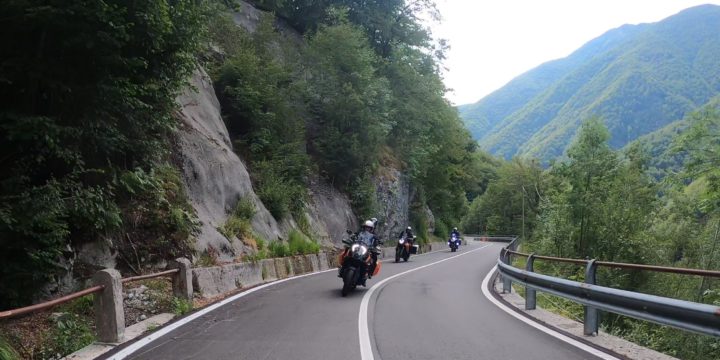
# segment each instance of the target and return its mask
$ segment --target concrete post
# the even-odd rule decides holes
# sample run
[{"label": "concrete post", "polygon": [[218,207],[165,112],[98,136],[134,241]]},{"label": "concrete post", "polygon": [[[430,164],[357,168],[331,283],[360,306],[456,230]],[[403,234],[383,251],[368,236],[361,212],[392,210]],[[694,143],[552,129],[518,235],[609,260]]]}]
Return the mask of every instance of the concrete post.
[{"label": "concrete post", "polygon": [[[593,307],[584,306],[584,335],[589,336],[596,336],[598,332],[599,324],[599,313],[597,309]],[[585,279],[585,283],[595,285],[596,283],[596,271],[597,267],[595,259],[588,261],[586,268]]]},{"label": "concrete post", "polygon": [[172,279],[173,285],[173,294],[174,296],[185,300],[192,301],[193,297],[192,272],[191,263],[187,258],[179,258],[169,263],[169,269],[179,269],[179,271],[173,275]]},{"label": "concrete post", "polygon": [[97,341],[104,343],[119,343],[124,339],[125,323],[123,304],[121,276],[117,270],[113,269],[105,269],[95,273],[92,280],[95,285],[100,285],[104,286],[104,291],[94,294],[94,307]]},{"label": "concrete post", "polygon": [[[536,290],[526,285],[525,292],[526,293],[525,300],[525,310],[532,310],[536,309]],[[526,271],[530,272],[534,272],[534,265],[535,253],[528,255],[526,266]]]}]

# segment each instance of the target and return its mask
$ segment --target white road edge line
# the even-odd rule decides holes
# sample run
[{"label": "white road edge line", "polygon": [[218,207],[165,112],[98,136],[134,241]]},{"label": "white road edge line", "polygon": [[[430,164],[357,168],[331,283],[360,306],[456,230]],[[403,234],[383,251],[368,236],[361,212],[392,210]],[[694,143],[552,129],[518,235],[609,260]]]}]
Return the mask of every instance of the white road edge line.
[{"label": "white road edge line", "polygon": [[482,290],[485,297],[499,308],[512,316],[538,330],[589,353],[602,359],[607,360],[622,360],[620,359],[569,337],[552,329],[546,327],[526,317],[519,314],[502,303],[491,294],[488,285],[494,273],[497,269],[497,264],[487,274],[482,283]]},{"label": "white road edge line", "polygon": [[160,329],[128,346],[112,356],[107,360],[120,360],[124,359],[138,350],[172,331],[210,312],[229,303],[255,292],[284,282],[331,271],[337,271],[336,267],[327,270],[311,273],[299,275],[267,283],[250,289],[232,296],[212,305],[198,311],[167,326]]},{"label": "white road edge line", "polygon": [[415,268],[399,273],[384,279],[373,286],[364,294],[361,302],[358,320],[359,332],[359,340],[362,360],[375,360],[369,333],[368,314],[368,308],[370,299],[376,290],[377,290],[390,280],[415,271],[444,262],[462,256],[484,249],[492,244],[488,244],[477,249],[472,250],[447,258]]},{"label": "white road edge line", "polygon": [[[200,310],[186,317],[160,329],[145,337],[140,339],[108,358],[108,360],[122,360],[133,354],[138,350],[172,331],[210,312],[216,309],[245,296],[268,287],[288,281],[331,271],[337,271],[337,268],[332,268],[327,270],[295,276],[267,283],[237,294],[223,300],[217,303]],[[444,250],[438,250],[416,255],[421,256],[442,251]]]}]

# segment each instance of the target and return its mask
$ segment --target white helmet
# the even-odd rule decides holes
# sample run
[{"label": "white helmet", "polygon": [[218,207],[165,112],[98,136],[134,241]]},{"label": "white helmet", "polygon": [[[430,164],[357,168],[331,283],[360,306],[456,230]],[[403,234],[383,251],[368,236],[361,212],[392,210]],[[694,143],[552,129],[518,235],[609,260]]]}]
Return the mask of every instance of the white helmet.
[{"label": "white helmet", "polygon": [[407,230],[411,230],[410,231],[413,229],[409,226],[408,225]]},{"label": "white helmet", "polygon": [[363,228],[364,227],[374,228],[374,224],[372,220],[368,220],[363,224]]}]

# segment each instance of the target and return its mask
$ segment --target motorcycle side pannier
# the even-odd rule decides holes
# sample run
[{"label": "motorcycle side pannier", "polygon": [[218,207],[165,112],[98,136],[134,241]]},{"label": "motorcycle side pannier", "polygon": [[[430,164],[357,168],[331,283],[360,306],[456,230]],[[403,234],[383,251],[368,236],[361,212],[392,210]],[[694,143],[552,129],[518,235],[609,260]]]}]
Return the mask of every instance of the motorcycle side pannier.
[{"label": "motorcycle side pannier", "polygon": [[410,250],[410,254],[416,254],[418,253],[419,245],[412,245],[409,250]]}]

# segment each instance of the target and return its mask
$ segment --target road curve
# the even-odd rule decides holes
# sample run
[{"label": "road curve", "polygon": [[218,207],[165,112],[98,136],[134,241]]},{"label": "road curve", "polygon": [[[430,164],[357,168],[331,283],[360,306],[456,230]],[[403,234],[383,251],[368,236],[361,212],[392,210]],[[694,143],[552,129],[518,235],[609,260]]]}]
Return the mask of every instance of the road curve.
[{"label": "road curve", "polygon": [[[394,275],[404,273],[378,286],[368,301],[368,326],[373,358],[381,359],[598,359],[593,356],[526,325],[502,311],[483,296],[481,282],[494,265],[502,244],[472,243],[462,248],[455,258],[447,259],[457,254],[444,251],[414,257],[407,263],[384,262],[381,275],[368,281],[369,288]],[[206,314],[151,342],[130,355],[128,359],[361,359],[358,320],[361,302],[368,290],[361,288],[344,298],[340,296],[340,281],[335,270],[287,281],[261,289]],[[119,348],[104,358],[114,358]]]}]

